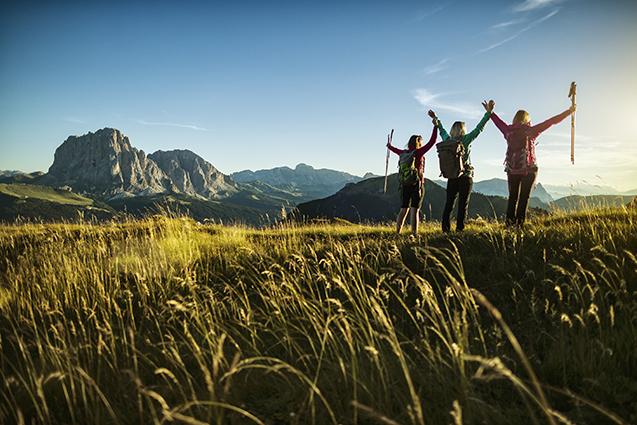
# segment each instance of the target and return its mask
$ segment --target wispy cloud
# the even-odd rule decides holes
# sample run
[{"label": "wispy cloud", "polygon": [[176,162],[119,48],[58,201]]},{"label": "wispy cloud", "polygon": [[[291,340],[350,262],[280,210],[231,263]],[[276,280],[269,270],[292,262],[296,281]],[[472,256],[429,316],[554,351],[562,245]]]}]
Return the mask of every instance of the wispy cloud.
[{"label": "wispy cloud", "polygon": [[556,15],[560,10],[559,8],[554,10],[540,18],[532,22],[528,25],[512,35],[498,42],[494,43],[487,47],[482,49],[478,50],[477,54],[484,53],[494,49],[503,45],[517,38],[524,33],[530,30],[549,19]]},{"label": "wispy cloud", "polygon": [[440,12],[449,6],[453,2],[444,2],[446,3],[441,3],[431,8],[426,9],[421,11],[414,16],[413,20],[415,22],[419,22]]},{"label": "wispy cloud", "polygon": [[425,75],[432,75],[436,73],[440,72],[448,68],[449,59],[445,58],[438,62],[424,68],[423,71]]},{"label": "wispy cloud", "polygon": [[491,29],[496,30],[507,28],[521,23],[525,22],[525,19],[515,19],[507,21],[506,21],[495,24],[490,27]]},{"label": "wispy cloud", "polygon": [[514,6],[513,9],[516,12],[523,12],[535,10],[555,5],[563,1],[564,0],[526,0]]},{"label": "wispy cloud", "polygon": [[415,100],[419,102],[424,107],[428,109],[441,110],[452,112],[464,117],[471,118],[476,118],[482,115],[480,110],[467,102],[452,102],[440,100],[445,94],[435,94],[426,89],[415,89],[413,95]]},{"label": "wispy cloud", "polygon": [[165,126],[183,128],[199,131],[208,131],[208,129],[191,124],[185,124],[169,122],[156,122],[141,120],[136,121],[140,124],[148,126]]}]

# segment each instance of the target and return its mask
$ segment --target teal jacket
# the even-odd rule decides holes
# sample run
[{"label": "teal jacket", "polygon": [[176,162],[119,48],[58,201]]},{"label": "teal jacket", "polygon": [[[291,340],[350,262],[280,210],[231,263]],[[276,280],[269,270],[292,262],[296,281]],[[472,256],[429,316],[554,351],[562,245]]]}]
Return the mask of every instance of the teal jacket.
[{"label": "teal jacket", "polygon": [[[478,136],[483,130],[486,124],[490,120],[491,113],[486,112],[475,128],[475,129],[463,136],[461,142],[464,147],[464,158],[465,170],[461,176],[473,177],[474,170],[471,164],[470,155],[470,145]],[[443,141],[447,141],[450,137],[440,121],[438,119],[436,125],[439,130],[442,140]]]}]

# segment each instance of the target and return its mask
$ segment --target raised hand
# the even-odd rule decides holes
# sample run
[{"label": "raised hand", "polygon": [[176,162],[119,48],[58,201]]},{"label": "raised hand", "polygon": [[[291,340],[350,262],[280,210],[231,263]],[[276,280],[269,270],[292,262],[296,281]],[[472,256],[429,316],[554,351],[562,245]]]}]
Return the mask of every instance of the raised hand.
[{"label": "raised hand", "polygon": [[493,100],[489,100],[489,101],[484,100],[482,103],[482,105],[487,112],[491,113],[493,110],[495,106],[495,102]]},{"label": "raised hand", "polygon": [[433,110],[429,110],[428,113],[429,117],[433,118],[432,119],[432,123],[435,125],[437,125],[438,119],[434,111]]}]

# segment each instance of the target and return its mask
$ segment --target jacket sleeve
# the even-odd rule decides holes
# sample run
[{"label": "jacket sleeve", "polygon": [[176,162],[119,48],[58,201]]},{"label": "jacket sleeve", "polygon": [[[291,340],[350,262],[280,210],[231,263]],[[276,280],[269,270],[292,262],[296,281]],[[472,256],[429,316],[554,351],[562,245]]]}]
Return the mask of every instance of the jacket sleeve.
[{"label": "jacket sleeve", "polygon": [[552,126],[561,122],[571,114],[571,110],[569,109],[543,122],[531,127],[531,133],[536,137],[544,131]]},{"label": "jacket sleeve", "polygon": [[432,130],[432,133],[430,139],[427,144],[426,144],[418,149],[417,150],[417,155],[424,155],[427,151],[431,149],[435,143],[437,139],[437,131],[438,129],[435,125]]},{"label": "jacket sleeve", "polygon": [[441,121],[438,119],[436,123],[436,126],[439,131],[440,131],[440,135],[442,139],[442,141],[445,141],[449,139],[449,135],[443,126]]},{"label": "jacket sleeve", "polygon": [[406,151],[403,150],[398,148],[397,148],[391,145],[390,145],[386,147],[394,153],[399,155]]},{"label": "jacket sleeve", "polygon": [[490,117],[496,126],[502,133],[505,137],[509,132],[509,128],[510,126],[503,121],[495,112],[492,112]]},{"label": "jacket sleeve", "polygon": [[477,137],[483,130],[486,124],[489,120],[491,113],[486,112],[480,121],[477,125],[476,128],[466,135],[463,139],[463,144],[466,146],[473,142]]}]

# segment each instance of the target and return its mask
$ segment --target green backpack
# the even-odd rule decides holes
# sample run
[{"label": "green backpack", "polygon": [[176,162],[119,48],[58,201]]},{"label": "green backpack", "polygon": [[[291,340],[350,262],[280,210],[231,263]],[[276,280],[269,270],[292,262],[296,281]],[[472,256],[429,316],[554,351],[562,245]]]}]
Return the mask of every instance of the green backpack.
[{"label": "green backpack", "polygon": [[417,184],[419,181],[419,173],[416,167],[416,150],[411,150],[413,151],[404,152],[399,155],[399,181],[402,186],[411,186]]}]

